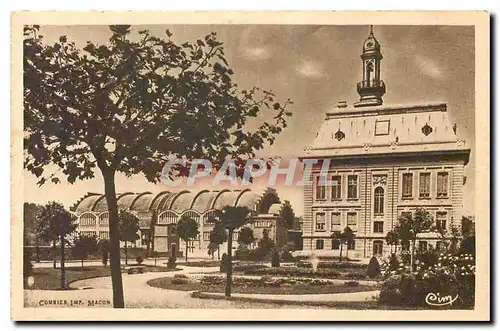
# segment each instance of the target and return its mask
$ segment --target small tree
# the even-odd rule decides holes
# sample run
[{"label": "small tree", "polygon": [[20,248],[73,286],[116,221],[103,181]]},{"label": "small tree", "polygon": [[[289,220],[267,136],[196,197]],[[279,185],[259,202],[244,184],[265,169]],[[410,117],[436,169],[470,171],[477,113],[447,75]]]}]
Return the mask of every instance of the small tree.
[{"label": "small tree", "polygon": [[343,244],[342,242],[341,231],[333,231],[331,235],[332,241],[333,244],[333,241],[338,241],[340,250],[339,257],[339,262],[342,262],[342,250]]},{"label": "small tree", "polygon": [[108,263],[109,253],[109,240],[101,239],[99,242],[99,249],[102,255],[102,262],[105,267],[106,267]]},{"label": "small tree", "polygon": [[393,246],[394,248],[394,254],[397,250],[397,246],[398,246],[400,241],[397,232],[393,230],[390,230],[386,235],[385,239],[387,244],[390,245],[391,249],[391,253],[393,253]]},{"label": "small tree", "polygon": [[394,228],[403,245],[407,242],[411,242],[410,260],[410,264],[413,271],[413,262],[414,258],[416,241],[419,234],[425,232],[430,231],[433,224],[432,218],[428,212],[423,209],[417,209],[413,214],[409,213],[405,213],[400,216],[398,220],[398,225]]},{"label": "small tree", "polygon": [[71,234],[77,229],[76,217],[64,208],[62,204],[55,202],[51,202],[41,208],[39,216],[39,220],[37,228],[40,238],[49,242],[53,241],[54,249],[58,240],[60,242],[61,262],[61,288],[66,289],[65,270],[65,245],[67,241],[66,239],[67,235]]},{"label": "small tree", "polygon": [[347,245],[346,250],[346,260],[348,260],[348,256],[349,244],[354,241],[355,235],[351,228],[350,227],[346,227],[342,233],[341,236],[341,245],[344,244],[346,244]]},{"label": "small tree", "polygon": [[186,263],[188,260],[188,246],[189,240],[193,239],[197,237],[199,233],[198,226],[198,222],[195,220],[185,215],[183,215],[179,221],[176,227],[176,232],[179,237],[180,238],[185,241],[185,246],[186,250],[185,253],[185,257]]},{"label": "small tree", "polygon": [[139,229],[139,221],[138,217],[131,213],[123,210],[119,211],[119,225],[120,241],[123,241],[125,244],[125,264],[128,264],[128,242],[134,242],[140,238],[138,234]]},{"label": "small tree", "polygon": [[367,269],[367,276],[370,278],[374,278],[380,275],[380,265],[377,258],[374,255],[370,260]]},{"label": "small tree", "polygon": [[250,227],[244,227],[239,231],[237,240],[238,244],[242,245],[246,247],[250,246],[251,244],[255,242],[256,239],[255,239],[253,231]]},{"label": "small tree", "polygon": [[215,226],[214,227],[210,233],[210,244],[212,244],[212,247],[217,246],[218,260],[220,260],[220,245],[227,241],[228,238],[227,231],[220,222],[215,222]]},{"label": "small tree", "polygon": [[220,221],[222,225],[228,232],[228,239],[227,262],[227,274],[226,281],[225,294],[226,298],[230,298],[231,294],[232,278],[232,245],[233,235],[234,231],[240,228],[250,221],[249,218],[250,210],[246,207],[225,207],[219,214]]},{"label": "small tree", "polygon": [[84,259],[90,255],[95,253],[99,250],[99,246],[98,241],[96,236],[89,236],[79,234],[73,242],[73,245],[71,249],[72,256],[77,259],[81,260],[81,270],[83,273],[84,267]]},{"label": "small tree", "polygon": [[268,229],[264,229],[262,234],[262,238],[259,240],[258,245],[258,250],[260,253],[261,258],[268,257],[275,247],[275,245],[274,241],[270,238]]}]

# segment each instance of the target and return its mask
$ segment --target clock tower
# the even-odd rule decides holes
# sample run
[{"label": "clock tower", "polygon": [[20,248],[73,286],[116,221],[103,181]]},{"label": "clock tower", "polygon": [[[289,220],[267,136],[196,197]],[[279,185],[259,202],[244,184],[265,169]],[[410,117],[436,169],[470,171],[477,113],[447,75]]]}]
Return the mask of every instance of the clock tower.
[{"label": "clock tower", "polygon": [[383,102],[382,97],[385,93],[385,83],[380,78],[380,69],[381,61],[383,57],[380,51],[380,45],[373,33],[373,26],[370,26],[370,33],[363,45],[363,50],[361,56],[363,67],[363,80],[357,84],[357,91],[360,96],[360,100],[354,104],[354,107],[375,106],[382,105]]}]

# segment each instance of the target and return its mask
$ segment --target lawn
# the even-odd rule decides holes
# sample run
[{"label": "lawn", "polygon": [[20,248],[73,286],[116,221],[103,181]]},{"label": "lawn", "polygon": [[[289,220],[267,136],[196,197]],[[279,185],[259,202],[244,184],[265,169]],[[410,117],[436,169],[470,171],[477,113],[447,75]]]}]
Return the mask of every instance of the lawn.
[{"label": "lawn", "polygon": [[177,265],[180,265],[192,267],[219,267],[221,262],[217,260],[197,261],[188,262],[182,261],[177,260]]},{"label": "lawn", "polygon": [[[269,284],[263,285],[256,284],[256,281],[251,281],[235,278],[233,280],[232,292],[244,294],[272,294],[276,295],[299,294],[315,294],[338,293],[346,293],[371,291],[380,289],[378,285],[366,285],[348,286],[344,284],[339,284],[325,283],[318,285],[313,285],[304,283],[272,285]],[[149,280],[148,285],[158,288],[185,291],[195,291],[217,293],[224,293],[225,286],[224,281],[211,283],[205,283],[198,281],[191,280],[186,283],[182,284],[172,282],[173,278],[166,277]]]},{"label": "lawn", "polygon": [[[60,268],[55,269],[51,268],[33,268],[34,284],[32,289],[45,290],[61,290],[60,283],[61,272]],[[102,266],[85,266],[83,270],[79,267],[66,267],[66,283],[69,284],[75,281],[91,278],[110,276],[111,271],[109,266],[106,267]],[[160,266],[146,266],[146,272],[161,272],[178,270],[180,269],[170,269]],[[122,272],[124,272],[123,265],[122,267]]]}]

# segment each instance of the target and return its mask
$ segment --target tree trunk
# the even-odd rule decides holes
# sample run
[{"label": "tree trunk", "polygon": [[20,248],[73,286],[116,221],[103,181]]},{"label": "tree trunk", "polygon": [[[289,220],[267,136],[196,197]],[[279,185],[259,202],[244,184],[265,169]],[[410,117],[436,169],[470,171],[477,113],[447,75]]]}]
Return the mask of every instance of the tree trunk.
[{"label": "tree trunk", "polygon": [[84,269],[84,261],[82,258],[81,263],[81,270],[83,273]]},{"label": "tree trunk", "polygon": [[53,254],[53,268],[56,269],[57,267],[57,263],[56,258],[57,260],[56,244],[56,240],[53,240],[53,246],[52,250]]},{"label": "tree trunk", "polygon": [[36,240],[36,260],[38,264],[40,261],[40,254],[39,239],[37,235]]},{"label": "tree trunk", "polygon": [[128,243],[129,242],[125,241],[125,265],[128,265]]},{"label": "tree trunk", "polygon": [[226,298],[230,298],[231,297],[232,277],[232,244],[233,230],[229,230],[228,233],[229,234],[227,244],[228,245],[227,254],[228,255],[227,260],[228,265],[227,266],[227,273],[225,290],[225,294]]},{"label": "tree trunk", "polygon": [[188,259],[188,238],[185,242],[186,244],[185,248],[186,246],[185,253],[185,260],[187,263]]},{"label": "tree trunk", "polygon": [[150,228],[149,235],[148,246],[149,256],[151,256],[154,254],[155,250],[154,241],[155,233],[155,229],[157,216],[156,212],[154,212],[150,223]]},{"label": "tree trunk", "polygon": [[415,246],[416,240],[414,240],[413,239],[412,244],[410,255],[410,269],[413,273],[414,266],[413,265]]},{"label": "tree trunk", "polygon": [[103,173],[105,184],[105,192],[109,215],[109,241],[110,239],[109,249],[112,285],[113,289],[113,308],[124,308],[124,300],[122,279],[120,257],[120,246],[118,220],[118,210],[115,187],[114,176],[114,172],[109,172],[103,171]]},{"label": "tree trunk", "polygon": [[343,245],[341,242],[340,247],[340,251],[339,262],[342,262],[342,253]]},{"label": "tree trunk", "polygon": [[347,244],[346,251],[346,262],[348,262],[349,258],[348,258],[349,244]]},{"label": "tree trunk", "polygon": [[65,254],[64,250],[65,246],[65,240],[64,235],[62,235],[60,236],[61,246],[61,263],[60,261],[61,267],[61,287],[62,289],[66,289],[65,270]]},{"label": "tree trunk", "polygon": [[218,260],[220,260],[220,246],[219,244],[217,249],[218,255]]}]

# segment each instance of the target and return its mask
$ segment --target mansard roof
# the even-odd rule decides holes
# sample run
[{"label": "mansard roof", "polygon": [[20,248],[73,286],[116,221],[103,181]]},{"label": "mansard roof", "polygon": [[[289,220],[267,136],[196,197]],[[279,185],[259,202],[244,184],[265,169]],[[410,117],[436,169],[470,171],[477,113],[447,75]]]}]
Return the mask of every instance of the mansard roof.
[{"label": "mansard roof", "polygon": [[464,141],[457,138],[456,129],[449,121],[446,103],[441,103],[434,104],[397,106],[390,107],[380,106],[357,108],[339,108],[327,113],[326,118],[318,133],[312,145],[306,148],[302,158],[329,157],[369,156],[405,153],[446,152],[450,151],[463,152],[468,155],[469,150]]},{"label": "mansard roof", "polygon": [[[193,191],[185,190],[176,192],[164,191],[156,193],[148,192],[137,193],[129,192],[121,193],[117,194],[117,198],[118,208],[132,211],[138,214],[151,213],[154,209],[159,213],[163,211],[170,210],[180,214],[188,210],[192,210],[202,214],[210,210],[217,209],[221,209],[227,206],[245,206],[259,213],[268,213],[272,205],[280,203],[280,199],[275,190],[270,187],[265,190],[257,193],[249,189],[239,190],[207,190]],[[99,213],[107,211],[107,203],[104,194],[88,193],[70,208],[75,214],[79,215],[85,212],[94,212]]]}]

